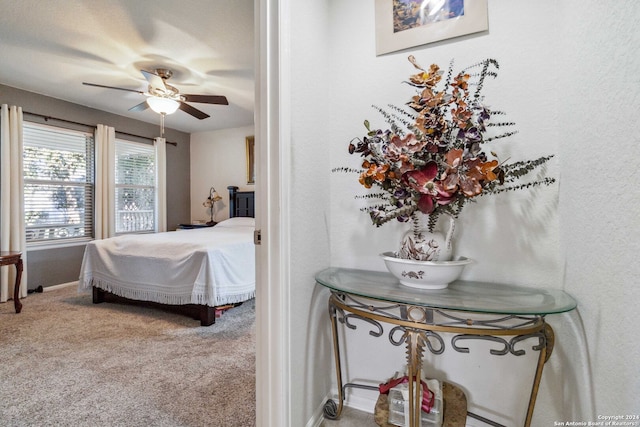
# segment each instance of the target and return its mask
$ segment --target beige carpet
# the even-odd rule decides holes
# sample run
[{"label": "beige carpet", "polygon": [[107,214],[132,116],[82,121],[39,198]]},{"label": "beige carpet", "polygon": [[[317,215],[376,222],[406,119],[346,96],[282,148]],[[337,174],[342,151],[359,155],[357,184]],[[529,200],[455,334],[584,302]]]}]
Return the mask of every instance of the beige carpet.
[{"label": "beige carpet", "polygon": [[161,309],[133,304],[92,304],[90,295],[78,294],[74,286],[32,295],[24,299],[22,313],[15,315],[12,302],[0,304],[0,426],[255,426],[255,314],[253,300],[224,313],[211,327],[201,327],[198,320]]}]

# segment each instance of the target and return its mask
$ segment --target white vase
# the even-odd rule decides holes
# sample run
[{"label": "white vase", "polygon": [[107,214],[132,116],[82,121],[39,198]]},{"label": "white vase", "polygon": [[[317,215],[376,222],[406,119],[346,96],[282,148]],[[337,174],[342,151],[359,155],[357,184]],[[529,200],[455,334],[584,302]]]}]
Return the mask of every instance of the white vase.
[{"label": "white vase", "polygon": [[434,231],[430,233],[427,223],[429,217],[421,213],[412,214],[413,228],[404,234],[400,243],[400,248],[398,252],[399,258],[404,259],[410,259],[422,261],[450,261],[452,258],[452,240],[455,227],[455,221],[453,217],[446,215],[449,219],[449,225],[446,233]]}]

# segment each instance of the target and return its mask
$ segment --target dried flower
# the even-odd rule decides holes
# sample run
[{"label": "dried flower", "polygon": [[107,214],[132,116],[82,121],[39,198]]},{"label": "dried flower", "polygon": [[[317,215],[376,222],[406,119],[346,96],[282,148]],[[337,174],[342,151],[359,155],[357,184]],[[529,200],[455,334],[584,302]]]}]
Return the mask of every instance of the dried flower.
[{"label": "dried flower", "polygon": [[[384,117],[390,129],[371,129],[368,121],[364,122],[367,133],[362,139],[354,138],[349,145],[349,154],[359,153],[364,159],[361,170],[337,168],[333,171],[352,172],[356,171],[360,174],[359,181],[367,189],[375,187],[382,191],[369,195],[368,199],[377,199],[383,202],[366,208],[374,225],[379,226],[393,219],[405,222],[417,211],[429,215],[429,224],[432,229],[439,215],[445,213],[457,218],[465,204],[479,196],[551,184],[556,180],[549,177],[519,185],[515,181],[547,162],[553,155],[512,163],[500,162],[495,152],[485,150],[486,143],[514,135],[517,131],[507,131],[492,137],[486,137],[487,129],[515,126],[512,122],[491,123],[491,117],[505,114],[490,109],[482,103],[481,91],[488,77],[497,77],[498,63],[492,59],[486,59],[455,74],[451,63],[443,83],[444,72],[435,63],[425,71],[412,55],[408,59],[419,72],[410,76],[406,83],[416,88],[416,93],[406,104],[408,109],[389,105],[390,111],[374,106]],[[437,88],[443,82],[442,90]]]}]

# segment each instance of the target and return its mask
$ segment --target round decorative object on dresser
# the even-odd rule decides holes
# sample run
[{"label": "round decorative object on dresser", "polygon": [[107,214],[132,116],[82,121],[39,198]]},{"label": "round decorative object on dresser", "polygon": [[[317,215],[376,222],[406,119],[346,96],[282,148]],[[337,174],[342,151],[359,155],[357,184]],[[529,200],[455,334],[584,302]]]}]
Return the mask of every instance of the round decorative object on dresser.
[{"label": "round decorative object on dresser", "polygon": [[424,261],[409,259],[403,259],[393,252],[385,252],[380,255],[383,259],[388,270],[399,280],[400,284],[409,287],[428,290],[443,289],[447,287],[449,283],[453,282],[459,278],[465,266],[473,262],[473,260],[463,257],[449,261]]}]

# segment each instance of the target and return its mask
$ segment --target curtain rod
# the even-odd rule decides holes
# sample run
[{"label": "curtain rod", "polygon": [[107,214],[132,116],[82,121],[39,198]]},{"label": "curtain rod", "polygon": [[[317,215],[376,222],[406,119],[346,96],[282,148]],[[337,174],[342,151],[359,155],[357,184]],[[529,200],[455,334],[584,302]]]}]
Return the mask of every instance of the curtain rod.
[{"label": "curtain rod", "polygon": [[[42,118],[46,121],[50,120],[54,120],[71,124],[95,128],[98,126],[94,125],[91,125],[74,121],[58,118],[53,117],[27,111],[23,111],[23,114],[26,114]],[[154,141],[154,138],[147,137],[130,133],[119,131],[114,131],[118,134],[130,136],[147,140]],[[166,143],[177,147],[177,142],[166,141]]]}]

